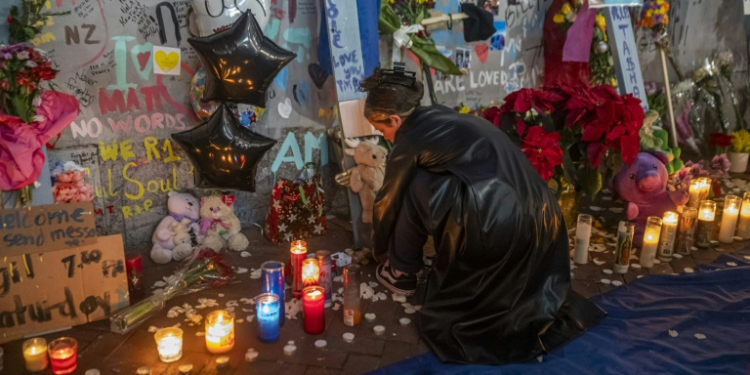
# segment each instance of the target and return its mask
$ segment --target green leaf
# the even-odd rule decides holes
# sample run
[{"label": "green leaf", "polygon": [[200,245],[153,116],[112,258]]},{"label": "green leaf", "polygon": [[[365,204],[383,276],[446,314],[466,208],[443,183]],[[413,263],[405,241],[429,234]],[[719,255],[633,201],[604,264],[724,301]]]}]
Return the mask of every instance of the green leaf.
[{"label": "green leaf", "polygon": [[393,10],[390,5],[386,1],[381,5],[381,9],[379,19],[379,31],[386,34],[392,34],[401,27],[401,21],[399,17]]},{"label": "green leaf", "polygon": [[602,176],[597,170],[593,170],[588,168],[584,168],[578,171],[578,183],[583,189],[586,194],[593,200],[598,192],[602,189]]},{"label": "green leaf", "polygon": [[445,74],[458,75],[462,75],[462,73],[452,61],[440,53],[432,40],[423,40],[411,34],[412,47],[409,49],[413,53],[426,65],[439,71]]}]

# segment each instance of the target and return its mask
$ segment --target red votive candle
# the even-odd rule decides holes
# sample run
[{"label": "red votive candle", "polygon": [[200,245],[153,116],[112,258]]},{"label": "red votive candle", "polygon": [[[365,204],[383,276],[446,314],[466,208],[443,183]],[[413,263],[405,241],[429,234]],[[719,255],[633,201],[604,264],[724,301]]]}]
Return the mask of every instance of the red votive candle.
[{"label": "red votive candle", "polygon": [[126,266],[126,272],[131,303],[145,297],[145,288],[142,273],[142,259],[140,254],[135,253],[131,253],[126,256],[125,262]]},{"label": "red votive candle", "polygon": [[307,251],[306,241],[298,240],[292,242],[290,251],[291,253],[291,263],[293,278],[292,289],[293,297],[298,298],[302,295],[302,291],[304,287],[302,275],[302,262],[306,259]]},{"label": "red votive candle", "polygon": [[302,292],[302,296],[304,320],[304,331],[308,334],[320,334],[324,332],[325,328],[325,316],[324,312],[325,296],[324,288],[319,286],[308,286]]},{"label": "red votive candle", "polygon": [[69,374],[76,370],[77,364],[77,342],[75,339],[67,337],[62,337],[49,343],[48,350],[52,371],[54,374],[59,375]]}]

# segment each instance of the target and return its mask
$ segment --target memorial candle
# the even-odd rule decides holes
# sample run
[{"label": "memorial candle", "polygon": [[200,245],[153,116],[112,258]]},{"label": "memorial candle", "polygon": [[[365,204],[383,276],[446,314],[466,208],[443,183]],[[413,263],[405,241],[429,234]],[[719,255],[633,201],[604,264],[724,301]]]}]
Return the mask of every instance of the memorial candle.
[{"label": "memorial candle", "polygon": [[332,303],[332,263],[329,251],[325,250],[320,250],[316,252],[316,257],[319,263],[320,270],[319,283],[318,285],[322,286],[325,290],[325,308],[331,307]]},{"label": "memorial candle", "polygon": [[215,354],[220,354],[228,352],[233,348],[235,340],[234,337],[234,320],[227,310],[218,310],[210,313],[206,318],[205,329],[206,346],[209,352]]},{"label": "memorial candle", "polygon": [[738,219],[740,206],[742,201],[739,197],[732,195],[726,195],[725,200],[718,240],[723,243],[732,243],[733,240]]},{"label": "memorial candle", "polygon": [[649,268],[653,267],[654,262],[659,242],[662,225],[662,219],[651,215],[647,220],[643,239],[643,243],[639,262],[642,267]]},{"label": "memorial candle", "polygon": [[309,258],[302,261],[302,279],[304,287],[310,286],[319,285],[320,270],[319,263],[317,258]]},{"label": "memorial candle", "polygon": [[592,231],[593,217],[590,215],[584,214],[580,214],[577,221],[575,245],[574,262],[578,264],[586,264],[588,259],[588,252],[590,239]]},{"label": "memorial candle", "polygon": [[165,363],[170,363],[179,360],[182,356],[183,332],[180,328],[172,327],[164,328],[157,331],[154,336],[157,346],[158,353],[161,361]]},{"label": "memorial candle", "polygon": [[741,208],[739,222],[736,235],[745,239],[750,238],[750,192],[745,192],[743,195],[742,207]]},{"label": "memorial candle", "polygon": [[668,211],[664,215],[662,221],[662,227],[658,249],[658,256],[660,260],[666,261],[670,261],[673,253],[679,216],[676,212]]},{"label": "memorial candle", "polygon": [[675,252],[686,255],[690,254],[692,250],[691,249],[694,244],[694,236],[697,220],[697,208],[689,207],[685,207],[681,213],[678,226],[678,230],[675,245]]},{"label": "memorial candle", "polygon": [[34,373],[43,371],[48,365],[47,341],[43,338],[33,338],[25,341],[23,344],[23,355],[25,362],[26,370],[29,372]]},{"label": "memorial candle", "polygon": [[324,332],[325,328],[325,319],[324,306],[325,300],[324,289],[319,286],[310,286],[305,288],[302,293],[303,310],[304,318],[303,326],[306,333],[311,334],[320,334]]},{"label": "memorial candle", "polygon": [[706,177],[702,177],[691,180],[689,191],[689,200],[686,206],[697,208],[702,200],[706,199],[710,191],[711,183],[711,179]]},{"label": "memorial candle", "polygon": [[632,223],[625,221],[621,221],[618,226],[617,245],[615,251],[615,262],[613,271],[617,273],[624,274],[628,272],[630,258],[632,247],[634,231],[634,226]]},{"label": "memorial candle", "polygon": [[293,280],[292,287],[292,291],[293,297],[298,298],[301,296],[303,287],[302,272],[302,262],[306,257],[307,251],[306,242],[301,240],[292,241],[290,250],[291,254],[291,263]]},{"label": "memorial candle", "polygon": [[695,246],[699,248],[709,248],[712,236],[715,219],[716,202],[708,200],[700,201],[698,219],[695,237]]},{"label": "memorial candle", "polygon": [[257,319],[258,339],[262,342],[269,343],[278,341],[279,337],[279,320],[281,313],[279,306],[279,295],[269,293],[265,293],[256,297],[256,313]]},{"label": "memorial candle", "polygon": [[72,373],[77,368],[77,342],[75,339],[67,337],[62,337],[49,343],[47,350],[49,355],[52,371],[56,375],[63,375]]},{"label": "memorial candle", "polygon": [[269,261],[261,264],[262,274],[262,292],[274,294],[278,296],[279,304],[278,303],[279,315],[279,326],[283,326],[285,321],[285,293],[284,270],[284,263],[276,261]]}]

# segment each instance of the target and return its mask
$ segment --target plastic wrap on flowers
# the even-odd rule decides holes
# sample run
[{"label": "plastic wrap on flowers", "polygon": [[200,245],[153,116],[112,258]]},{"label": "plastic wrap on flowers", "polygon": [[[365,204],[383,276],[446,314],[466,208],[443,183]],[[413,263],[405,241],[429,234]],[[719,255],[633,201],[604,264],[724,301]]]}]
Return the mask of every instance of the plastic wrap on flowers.
[{"label": "plastic wrap on flowers", "polygon": [[[205,120],[213,114],[222,103],[218,101],[202,101],[205,88],[206,77],[204,68],[200,67],[192,77],[190,95],[193,111],[200,120]],[[251,128],[258,122],[266,109],[259,107],[250,104],[238,103],[238,104],[227,102],[228,106],[238,120],[244,127]]]},{"label": "plastic wrap on flowers", "polygon": [[550,7],[546,14],[543,30],[544,50],[544,85],[552,85],[562,83],[572,83],[581,81],[589,83],[590,77],[590,70],[589,63],[585,62],[563,62],[563,51],[567,36],[567,30],[559,24],[554,22],[554,17],[561,9],[566,2],[565,0],[555,0]]},{"label": "plastic wrap on flowers", "polygon": [[110,320],[110,327],[112,331],[122,334],[126,333],[138,326],[164,308],[168,300],[179,295],[198,291],[211,287],[218,287],[226,284],[230,279],[233,272],[231,268],[224,263],[222,254],[217,253],[209,249],[198,251],[184,262],[180,269],[167,279],[167,285],[161,290],[155,292],[152,296],[111,315]]},{"label": "plastic wrap on flowers", "polygon": [[79,103],[77,99],[67,94],[51,91],[43,91],[41,95],[41,104],[38,106],[34,122],[28,123],[22,121],[20,117],[10,115],[0,112],[0,190],[14,190],[22,188],[36,181],[45,165],[45,158],[41,147],[58,134],[74,120],[79,115]]}]

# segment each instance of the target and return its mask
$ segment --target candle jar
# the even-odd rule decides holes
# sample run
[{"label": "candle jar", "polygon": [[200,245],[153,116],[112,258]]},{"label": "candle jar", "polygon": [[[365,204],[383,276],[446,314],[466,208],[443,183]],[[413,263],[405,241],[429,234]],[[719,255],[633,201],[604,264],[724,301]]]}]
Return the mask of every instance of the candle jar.
[{"label": "candle jar", "polygon": [[303,311],[304,317],[303,325],[305,333],[314,335],[323,333],[325,329],[325,309],[324,311],[325,298],[324,289],[319,286],[309,286],[304,288],[302,294]]},{"label": "candle jar", "polygon": [[179,328],[173,327],[169,327],[158,330],[154,335],[160,360],[165,363],[170,363],[178,360],[182,357],[183,335],[183,331]]},{"label": "candle jar", "polygon": [[67,337],[62,337],[50,342],[47,348],[52,370],[55,375],[63,375],[72,373],[77,368],[77,342],[75,339]]},{"label": "candle jar", "polygon": [[292,241],[290,250],[291,256],[291,264],[293,280],[292,285],[292,291],[293,297],[298,298],[301,296],[303,287],[302,272],[302,263],[305,258],[306,260],[307,249],[306,242],[301,240]]},{"label": "candle jar", "polygon": [[234,319],[228,311],[222,310],[212,311],[206,318],[205,323],[205,335],[207,348],[210,353],[217,354],[221,354],[230,351],[233,347],[235,342],[234,335]]},{"label": "candle jar", "polygon": [[743,197],[738,226],[736,235],[745,239],[750,238],[750,192],[744,192]]},{"label": "candle jar", "polygon": [[263,293],[255,298],[256,304],[257,327],[258,333],[258,338],[261,342],[270,343],[278,341],[279,337],[279,321],[281,313],[279,305],[279,296],[271,293]]},{"label": "candle jar", "polygon": [[731,243],[733,242],[741,204],[742,204],[742,200],[738,197],[733,195],[726,195],[719,232],[718,240],[723,243]]},{"label": "candle jar", "polygon": [[691,207],[685,207],[680,215],[675,245],[675,252],[686,255],[690,253],[694,243],[694,235],[697,223],[698,209]]},{"label": "candle jar", "polygon": [[346,326],[354,326],[358,324],[361,318],[360,299],[360,284],[359,280],[360,266],[355,264],[349,264],[344,269],[344,290],[343,303],[344,315],[343,319]]},{"label": "candle jar", "polygon": [[691,180],[689,191],[689,200],[687,204],[688,207],[698,208],[700,202],[706,199],[710,191],[711,183],[711,179],[706,177],[702,177]]},{"label": "candle jar", "polygon": [[662,225],[662,218],[651,216],[647,218],[643,239],[643,243],[639,263],[642,267],[649,268],[653,267],[659,242]]},{"label": "candle jar", "polygon": [[278,296],[278,305],[279,315],[278,320],[279,326],[283,326],[285,322],[285,293],[284,270],[284,263],[276,261],[269,261],[261,264],[262,274],[262,292],[274,294]]},{"label": "candle jar", "polygon": [[41,372],[47,368],[49,362],[47,350],[47,341],[43,338],[32,338],[24,342],[22,347],[26,370],[31,373]]},{"label": "candle jar", "polygon": [[591,215],[583,214],[578,215],[576,230],[575,248],[574,257],[574,262],[578,264],[586,264],[588,261],[588,255],[590,239],[592,231],[593,218]]},{"label": "candle jar", "polygon": [[325,307],[327,308],[332,305],[332,263],[329,251],[325,250],[320,250],[316,252],[316,257],[318,261],[319,265],[320,274],[319,275],[319,285],[323,287],[325,291]]},{"label": "candle jar", "polygon": [[309,258],[302,261],[302,279],[304,287],[310,286],[314,286],[319,284],[320,271],[319,263],[312,253],[309,255],[313,255],[313,258]]},{"label": "candle jar", "polygon": [[699,248],[709,248],[711,244],[711,240],[713,232],[715,219],[716,202],[708,200],[700,201],[698,216],[698,221],[695,234],[695,246]]},{"label": "candle jar", "polygon": [[126,256],[125,263],[129,294],[131,304],[141,300],[145,297],[145,292],[146,290],[142,273],[142,259],[140,254],[136,253],[131,253]]},{"label": "candle jar", "polygon": [[666,211],[662,220],[662,226],[659,243],[657,254],[659,260],[662,261],[667,262],[671,261],[673,253],[677,229],[679,215],[677,213],[670,211]]},{"label": "candle jar", "polygon": [[614,272],[622,274],[627,273],[629,266],[629,262],[632,251],[632,247],[634,231],[634,224],[626,221],[620,221],[618,228],[617,245],[615,251],[615,257]]}]

